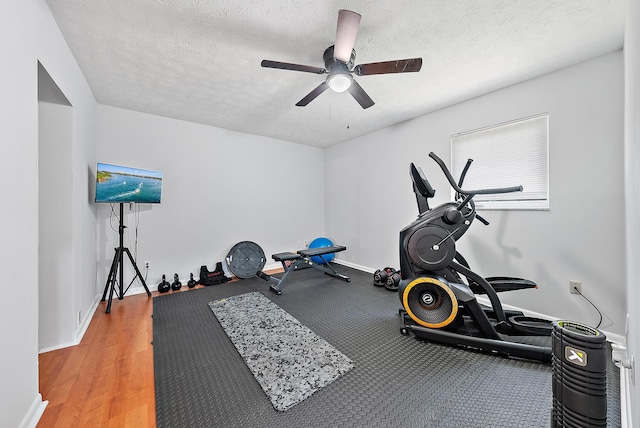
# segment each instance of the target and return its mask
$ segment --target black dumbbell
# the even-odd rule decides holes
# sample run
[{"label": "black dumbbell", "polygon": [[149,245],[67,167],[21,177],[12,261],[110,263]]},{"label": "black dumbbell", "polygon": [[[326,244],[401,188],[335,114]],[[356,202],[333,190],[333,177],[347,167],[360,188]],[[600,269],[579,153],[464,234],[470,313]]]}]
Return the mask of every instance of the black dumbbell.
[{"label": "black dumbbell", "polygon": [[401,279],[401,273],[402,272],[398,271],[390,275],[387,279],[386,283],[384,284],[385,288],[391,291],[396,291],[398,290]]},{"label": "black dumbbell", "polygon": [[379,269],[375,271],[373,277],[373,281],[374,285],[382,287],[386,284],[387,280],[392,274],[396,272],[394,268],[389,267],[385,267],[385,268],[381,270]]},{"label": "black dumbbell", "polygon": [[174,291],[178,291],[182,287],[182,283],[179,281],[179,277],[177,273],[175,273],[174,276],[174,281],[171,285],[171,289]]},{"label": "black dumbbell", "polygon": [[158,286],[158,290],[160,293],[164,293],[168,292],[171,288],[171,285],[166,281],[166,277],[163,273],[162,278],[162,279]]}]

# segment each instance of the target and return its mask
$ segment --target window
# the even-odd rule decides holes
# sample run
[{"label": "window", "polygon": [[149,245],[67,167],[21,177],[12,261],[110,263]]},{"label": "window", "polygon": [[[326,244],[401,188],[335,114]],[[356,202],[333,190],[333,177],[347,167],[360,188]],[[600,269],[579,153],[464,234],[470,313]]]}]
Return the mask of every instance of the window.
[{"label": "window", "polygon": [[522,185],[524,190],[520,192],[490,195],[477,195],[474,200],[478,209],[500,209],[541,210],[549,208],[548,185],[549,180],[548,143],[548,113],[546,113],[451,136],[452,168],[452,175],[458,179],[468,159],[474,160],[467,174],[462,187],[471,190],[506,187]]}]

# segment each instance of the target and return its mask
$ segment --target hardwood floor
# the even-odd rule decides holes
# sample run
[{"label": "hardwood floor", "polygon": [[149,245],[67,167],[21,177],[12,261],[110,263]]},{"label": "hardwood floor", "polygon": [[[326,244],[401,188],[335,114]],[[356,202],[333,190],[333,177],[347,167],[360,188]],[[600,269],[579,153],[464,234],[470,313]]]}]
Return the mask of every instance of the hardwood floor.
[{"label": "hardwood floor", "polygon": [[[122,300],[113,299],[110,315],[105,313],[107,302],[100,302],[80,345],[39,354],[39,375],[40,389],[43,399],[50,401],[38,424],[38,428],[62,427],[66,428],[85,427],[119,427],[152,428],[156,426],[155,411],[155,394],[152,338],[152,297],[160,294],[154,290],[150,298],[146,294],[128,295]],[[266,270],[267,274],[282,273],[283,269]],[[190,292],[184,284],[180,292]],[[151,290],[156,287],[152,284],[148,284]]]},{"label": "hardwood floor", "polygon": [[126,296],[123,300],[114,299],[110,314],[105,314],[106,302],[100,302],[80,345],[40,354],[39,361],[40,390],[44,400],[50,401],[37,427],[155,427],[155,400],[152,337],[152,298],[144,294]]}]

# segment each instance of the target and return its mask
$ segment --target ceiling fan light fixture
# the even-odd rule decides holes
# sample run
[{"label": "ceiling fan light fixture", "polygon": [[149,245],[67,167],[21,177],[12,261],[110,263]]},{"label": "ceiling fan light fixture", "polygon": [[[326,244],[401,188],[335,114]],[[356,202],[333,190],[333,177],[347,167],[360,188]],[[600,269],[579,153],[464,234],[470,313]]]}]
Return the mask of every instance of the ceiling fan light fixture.
[{"label": "ceiling fan light fixture", "polygon": [[341,93],[346,91],[351,86],[353,79],[350,73],[338,72],[329,74],[326,81],[329,87],[335,92]]},{"label": "ceiling fan light fixture", "polygon": [[356,55],[354,45],[361,17],[358,13],[347,10],[340,10],[338,14],[338,21],[335,44],[327,48],[323,54],[325,68],[267,60],[261,62],[262,67],[305,72],[317,74],[327,74],[327,78],[298,102],[295,106],[304,107],[328,89],[338,93],[348,91],[363,109],[367,109],[375,104],[365,91],[353,77],[353,75],[362,76],[381,74],[416,72],[420,71],[422,64],[422,58],[414,58],[361,64],[354,66]]}]

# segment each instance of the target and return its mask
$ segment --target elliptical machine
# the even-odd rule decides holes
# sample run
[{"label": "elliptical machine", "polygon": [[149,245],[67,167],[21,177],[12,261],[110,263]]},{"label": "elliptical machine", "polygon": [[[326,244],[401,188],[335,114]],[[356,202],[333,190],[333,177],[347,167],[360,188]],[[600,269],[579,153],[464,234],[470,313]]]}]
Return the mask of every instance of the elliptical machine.
[{"label": "elliptical machine", "polygon": [[[472,160],[468,160],[457,183],[442,160],[432,152],[428,154],[439,166],[457,195],[455,200],[430,209],[428,199],[435,195],[435,191],[419,168],[412,163],[409,168],[419,211],[419,217],[400,232],[400,269],[403,276],[398,288],[399,296],[403,307],[400,311],[402,321],[401,334],[408,335],[411,331],[417,338],[475,349],[483,352],[550,362],[552,353],[550,346],[533,343],[522,336],[550,336],[552,331],[551,321],[526,316],[520,311],[504,310],[497,293],[514,290],[537,288],[537,284],[527,279],[504,277],[494,277],[484,278],[472,271],[463,256],[456,251],[456,242],[468,230],[474,219],[488,225],[488,221],[477,214],[473,197],[482,194],[498,194],[522,191],[522,186],[464,191],[461,187]],[[475,294],[485,294],[489,300],[491,307],[478,303]]]}]

